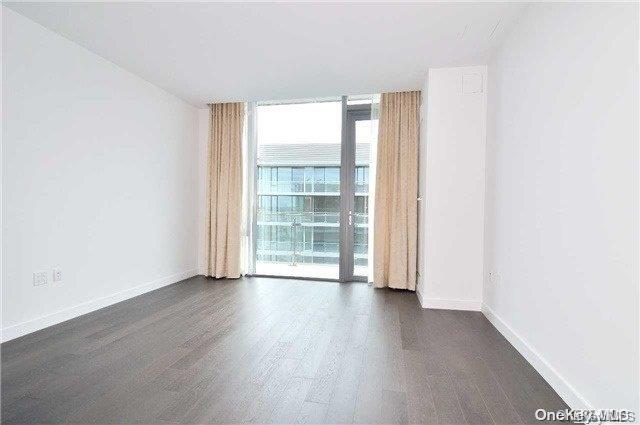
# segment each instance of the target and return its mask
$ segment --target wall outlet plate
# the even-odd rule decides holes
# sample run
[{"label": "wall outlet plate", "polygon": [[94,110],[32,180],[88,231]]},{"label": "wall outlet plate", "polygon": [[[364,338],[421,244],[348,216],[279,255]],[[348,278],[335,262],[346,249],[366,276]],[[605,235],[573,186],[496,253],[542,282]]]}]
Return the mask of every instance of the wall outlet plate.
[{"label": "wall outlet plate", "polygon": [[38,272],[33,272],[33,285],[36,286],[45,285],[47,282],[47,272],[43,271],[36,271]]},{"label": "wall outlet plate", "polygon": [[488,280],[490,284],[496,285],[500,283],[500,280],[501,278],[499,273],[494,271],[495,272],[489,272],[488,275]]},{"label": "wall outlet plate", "polygon": [[53,269],[53,282],[58,282],[62,281],[62,273],[61,269],[56,269]]}]

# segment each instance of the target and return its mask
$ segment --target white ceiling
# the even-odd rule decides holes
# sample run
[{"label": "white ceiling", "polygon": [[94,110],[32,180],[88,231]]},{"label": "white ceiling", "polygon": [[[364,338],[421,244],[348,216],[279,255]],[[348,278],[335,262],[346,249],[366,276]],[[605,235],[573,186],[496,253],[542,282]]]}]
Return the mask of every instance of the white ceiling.
[{"label": "white ceiling", "polygon": [[513,3],[342,3],[3,3],[12,9],[197,106],[216,101],[285,99],[417,89],[422,85],[427,67],[484,64],[524,5]]}]

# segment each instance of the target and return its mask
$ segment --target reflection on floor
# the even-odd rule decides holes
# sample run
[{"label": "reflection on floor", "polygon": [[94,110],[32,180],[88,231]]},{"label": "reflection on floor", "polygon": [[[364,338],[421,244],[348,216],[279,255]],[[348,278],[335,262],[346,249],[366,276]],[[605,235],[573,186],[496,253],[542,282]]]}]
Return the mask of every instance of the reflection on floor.
[{"label": "reflection on floor", "polygon": [[[339,277],[339,270],[338,265],[324,264],[306,264],[300,263],[293,265],[286,263],[256,262],[256,275],[276,276],[299,277],[321,279],[330,279],[337,280]],[[354,276],[368,277],[369,273],[368,266],[354,266]]]},{"label": "reflection on floor", "polygon": [[339,270],[338,265],[326,264],[309,264],[299,263],[295,265],[284,263],[258,262],[257,261],[255,274],[261,275],[299,277],[323,279],[330,279],[337,280],[339,277]]},{"label": "reflection on floor", "polygon": [[195,277],[1,345],[2,351],[2,423],[45,423],[60,422],[95,423],[243,423],[252,422],[263,423],[536,423],[534,412],[537,408],[555,410],[567,408],[557,394],[480,313],[421,309],[413,292],[374,289],[366,284],[350,284],[258,278],[218,280]]}]

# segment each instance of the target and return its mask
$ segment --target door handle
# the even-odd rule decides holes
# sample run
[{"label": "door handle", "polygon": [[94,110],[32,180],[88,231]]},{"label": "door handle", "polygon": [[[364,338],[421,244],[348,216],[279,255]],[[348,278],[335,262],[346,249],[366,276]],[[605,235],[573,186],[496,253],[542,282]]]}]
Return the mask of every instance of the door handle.
[{"label": "door handle", "polygon": [[353,226],[353,212],[350,210],[349,209],[348,216],[348,222],[349,226]]}]

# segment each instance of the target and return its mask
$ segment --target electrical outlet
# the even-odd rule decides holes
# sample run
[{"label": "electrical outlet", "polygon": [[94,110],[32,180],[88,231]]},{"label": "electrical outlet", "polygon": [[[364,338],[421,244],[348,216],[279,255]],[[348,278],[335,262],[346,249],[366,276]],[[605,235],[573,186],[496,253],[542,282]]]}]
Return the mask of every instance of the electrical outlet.
[{"label": "electrical outlet", "polygon": [[500,283],[501,277],[499,273],[497,272],[489,272],[488,275],[488,282],[494,285],[498,285]]},{"label": "electrical outlet", "polygon": [[62,281],[62,272],[61,270],[56,268],[57,269],[53,269],[53,282],[58,282]]},{"label": "electrical outlet", "polygon": [[47,282],[47,272],[43,271],[39,271],[37,272],[33,272],[33,285],[36,286],[45,285]]}]

